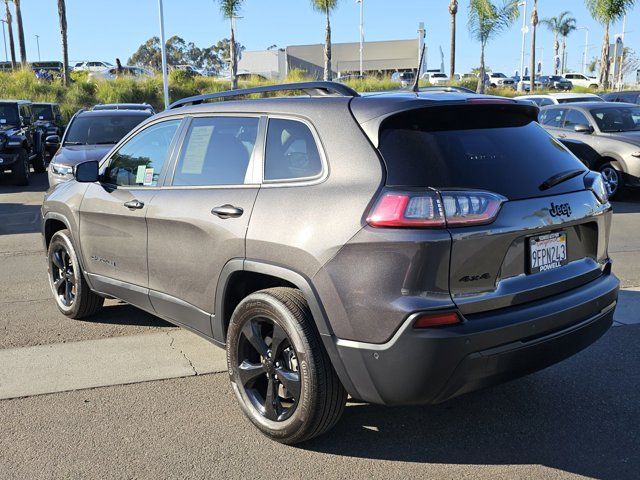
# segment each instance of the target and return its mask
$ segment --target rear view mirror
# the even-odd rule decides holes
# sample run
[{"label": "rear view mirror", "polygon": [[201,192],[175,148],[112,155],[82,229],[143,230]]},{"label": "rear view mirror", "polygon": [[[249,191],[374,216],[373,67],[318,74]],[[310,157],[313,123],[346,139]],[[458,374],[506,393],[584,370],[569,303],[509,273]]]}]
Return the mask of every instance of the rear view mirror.
[{"label": "rear view mirror", "polygon": [[583,124],[577,124],[579,125],[575,125],[574,130],[576,133],[582,133],[589,134],[593,132],[593,128],[589,125]]},{"label": "rear view mirror", "polygon": [[89,161],[77,164],[74,170],[74,174],[76,181],[84,183],[92,183],[98,181],[99,177],[99,165],[98,161]]}]

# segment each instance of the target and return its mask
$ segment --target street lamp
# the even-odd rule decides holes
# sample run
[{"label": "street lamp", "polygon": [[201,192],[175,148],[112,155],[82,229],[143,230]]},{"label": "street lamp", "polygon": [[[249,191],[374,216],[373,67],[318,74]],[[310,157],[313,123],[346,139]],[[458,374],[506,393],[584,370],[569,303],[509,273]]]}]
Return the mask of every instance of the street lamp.
[{"label": "street lamp", "polygon": [[164,25],[163,10],[163,0],[158,0],[159,19],[160,25],[161,58],[162,69],[163,83],[163,87],[164,101],[165,109],[168,109],[169,103],[169,90],[168,85],[167,62],[166,50],[165,37]]},{"label": "street lamp", "polygon": [[517,90],[521,92],[524,90],[524,73],[525,51],[525,47],[526,33],[528,32],[528,28],[526,23],[527,19],[527,7],[526,0],[525,0],[517,4],[523,7],[523,22],[521,31],[522,31],[521,59],[520,70],[520,78],[517,86]]},{"label": "street lamp", "polygon": [[7,24],[7,21],[3,19],[0,19],[0,22],[2,22],[3,34],[4,45],[5,55],[5,61],[8,62],[8,57],[6,39],[5,28],[5,24]]},{"label": "street lamp", "polygon": [[38,58],[39,61],[41,61],[40,51],[39,42],[39,35],[36,34],[35,36],[37,44]]},{"label": "street lamp", "polygon": [[578,27],[577,30],[585,30],[585,41],[583,54],[582,67],[582,74],[586,76],[587,54],[588,56],[588,46],[589,30],[588,28],[583,26],[584,27]]},{"label": "street lamp", "polygon": [[360,42],[359,53],[360,75],[362,78],[364,69],[363,66],[363,61],[364,39],[364,0],[356,0],[356,3],[360,3],[360,27],[359,25],[360,33]]}]

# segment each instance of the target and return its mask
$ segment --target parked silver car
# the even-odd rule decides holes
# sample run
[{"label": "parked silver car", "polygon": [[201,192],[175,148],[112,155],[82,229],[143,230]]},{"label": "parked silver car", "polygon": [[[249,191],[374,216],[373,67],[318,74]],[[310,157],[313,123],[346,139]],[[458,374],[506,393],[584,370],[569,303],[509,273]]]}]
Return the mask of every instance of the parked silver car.
[{"label": "parked silver car", "polygon": [[539,123],[552,134],[561,139],[569,139],[582,141],[598,152],[601,157],[596,167],[602,174],[609,188],[612,197],[619,196],[629,187],[640,187],[640,105],[608,102],[587,102],[542,107],[539,116]]}]

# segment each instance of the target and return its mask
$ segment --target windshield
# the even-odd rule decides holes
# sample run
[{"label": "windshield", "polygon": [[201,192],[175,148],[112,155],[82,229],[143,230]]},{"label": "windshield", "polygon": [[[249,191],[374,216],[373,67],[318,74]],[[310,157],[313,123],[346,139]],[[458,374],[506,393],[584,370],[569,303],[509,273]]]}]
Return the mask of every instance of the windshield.
[{"label": "windshield", "polygon": [[0,104],[0,125],[6,125],[4,124],[14,125],[19,125],[18,109],[16,104]]},{"label": "windshield", "polygon": [[413,73],[407,73],[409,72],[400,74],[400,78],[403,80],[407,80],[415,78]]},{"label": "windshield", "polygon": [[447,78],[446,74],[440,73],[435,73],[437,74],[432,74],[432,77],[437,78]]},{"label": "windshield", "polygon": [[507,78],[505,74],[501,73],[493,73],[492,75],[493,77],[502,78]]},{"label": "windshield", "polygon": [[550,80],[557,81],[563,81],[564,79],[563,77],[559,76],[554,76],[550,77],[552,79]]},{"label": "windshield", "polygon": [[562,172],[579,169],[587,171],[580,161],[569,152],[531,118],[530,107],[489,105],[464,106],[431,107],[398,114],[386,120],[382,125],[380,133],[380,152],[387,168],[387,186],[447,189],[479,189],[494,192],[513,200],[584,189],[584,183],[580,176],[544,191],[540,190],[539,186],[549,178]]},{"label": "windshield", "polygon": [[50,121],[54,120],[53,119],[52,105],[32,105],[33,120],[36,121],[41,120],[39,121],[45,120]]},{"label": "windshield", "polygon": [[591,102],[598,102],[605,101],[601,98],[596,96],[586,96],[582,97],[575,97],[561,98],[557,98],[559,104],[560,103],[568,103]]},{"label": "windshield", "polygon": [[148,117],[139,115],[131,116],[122,115],[106,116],[92,116],[79,116],[69,125],[65,140],[63,145],[88,145],[115,144],[137,125]]},{"label": "windshield", "polygon": [[613,108],[602,108],[589,110],[594,118],[599,128],[603,132],[617,132],[640,131],[640,107],[617,107]]}]

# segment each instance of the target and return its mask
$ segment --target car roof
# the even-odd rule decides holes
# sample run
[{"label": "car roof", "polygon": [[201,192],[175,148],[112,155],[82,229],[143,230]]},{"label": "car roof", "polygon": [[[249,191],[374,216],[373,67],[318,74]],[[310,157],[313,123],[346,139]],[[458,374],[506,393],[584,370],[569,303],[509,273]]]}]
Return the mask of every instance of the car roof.
[{"label": "car roof", "polygon": [[142,103],[111,103],[109,104],[98,104],[93,107],[93,111],[104,110],[148,110],[153,108],[150,104]]},{"label": "car roof", "polygon": [[555,105],[550,105],[542,107],[542,109],[557,108],[572,108],[585,109],[587,110],[593,108],[613,108],[623,106],[632,106],[637,107],[637,104],[618,102],[589,101],[585,101],[583,102],[576,102],[566,103]]},{"label": "car roof", "polygon": [[7,99],[0,99],[0,103],[10,103],[27,104],[31,104],[32,102],[28,100]]},{"label": "car roof", "polygon": [[52,106],[59,105],[58,103],[52,102],[32,102],[32,105],[45,105]]},{"label": "car roof", "polygon": [[547,95],[551,96],[549,97],[560,99],[572,98],[589,97],[598,97],[600,96],[590,93],[552,93]]},{"label": "car roof", "polygon": [[133,116],[148,117],[152,115],[149,110],[144,110],[107,109],[103,110],[88,110],[80,111],[75,115],[80,116]]}]

